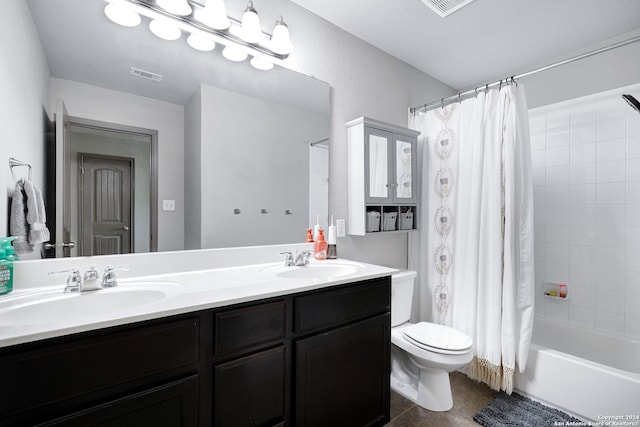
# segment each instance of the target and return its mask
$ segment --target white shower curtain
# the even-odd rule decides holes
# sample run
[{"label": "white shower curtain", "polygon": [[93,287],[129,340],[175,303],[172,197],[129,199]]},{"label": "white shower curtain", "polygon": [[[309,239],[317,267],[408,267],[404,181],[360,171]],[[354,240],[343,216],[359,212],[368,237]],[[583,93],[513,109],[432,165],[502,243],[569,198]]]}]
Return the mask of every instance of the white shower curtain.
[{"label": "white shower curtain", "polygon": [[421,231],[410,236],[410,268],[418,271],[420,318],[448,325],[463,331],[473,337],[475,357],[466,370],[470,377],[484,382],[494,389],[512,392],[513,376],[517,364],[520,371],[524,370],[529,348],[534,314],[533,203],[528,117],[525,94],[523,86],[510,85],[497,90],[482,91],[475,97],[428,112],[416,112],[410,119],[410,127],[421,132],[419,147],[422,175],[422,194]]}]

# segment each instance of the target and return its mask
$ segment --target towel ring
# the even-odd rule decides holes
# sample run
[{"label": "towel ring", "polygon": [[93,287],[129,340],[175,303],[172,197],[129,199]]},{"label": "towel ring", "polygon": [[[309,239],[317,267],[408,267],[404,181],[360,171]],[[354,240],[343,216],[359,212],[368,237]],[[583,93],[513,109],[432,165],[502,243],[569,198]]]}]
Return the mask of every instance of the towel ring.
[{"label": "towel ring", "polygon": [[23,166],[28,167],[28,180],[31,181],[32,177],[32,167],[29,163],[23,162],[12,157],[10,158],[9,159],[9,166],[13,177],[15,181],[15,178],[13,168]]}]

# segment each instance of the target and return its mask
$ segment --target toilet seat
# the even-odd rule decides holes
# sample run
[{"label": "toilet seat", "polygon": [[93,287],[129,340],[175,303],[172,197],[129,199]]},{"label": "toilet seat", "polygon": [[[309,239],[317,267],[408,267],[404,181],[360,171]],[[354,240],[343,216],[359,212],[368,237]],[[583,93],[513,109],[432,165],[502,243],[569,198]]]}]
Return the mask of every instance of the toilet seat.
[{"label": "toilet seat", "polygon": [[411,343],[422,349],[442,354],[461,355],[469,352],[473,344],[472,340],[467,334],[452,328],[442,325],[426,322],[420,322],[406,328],[402,332],[404,337]]}]

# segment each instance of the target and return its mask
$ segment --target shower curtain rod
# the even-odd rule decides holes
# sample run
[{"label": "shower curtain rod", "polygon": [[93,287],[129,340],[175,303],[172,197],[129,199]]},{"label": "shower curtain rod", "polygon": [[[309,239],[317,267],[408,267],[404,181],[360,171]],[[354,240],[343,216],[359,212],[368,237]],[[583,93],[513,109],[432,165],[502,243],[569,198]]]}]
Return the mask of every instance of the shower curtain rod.
[{"label": "shower curtain rod", "polygon": [[421,106],[411,107],[409,111],[413,114],[417,111],[428,111],[437,107],[447,105],[453,102],[461,101],[465,97],[469,97],[469,95],[477,95],[478,91],[483,89],[487,90],[496,86],[513,83],[516,80],[522,78],[563,65],[614,49],[620,47],[640,41],[640,35],[628,39],[582,54],[548,65],[517,75],[512,76],[486,85],[480,86],[462,93],[459,92],[455,95],[425,104]]}]

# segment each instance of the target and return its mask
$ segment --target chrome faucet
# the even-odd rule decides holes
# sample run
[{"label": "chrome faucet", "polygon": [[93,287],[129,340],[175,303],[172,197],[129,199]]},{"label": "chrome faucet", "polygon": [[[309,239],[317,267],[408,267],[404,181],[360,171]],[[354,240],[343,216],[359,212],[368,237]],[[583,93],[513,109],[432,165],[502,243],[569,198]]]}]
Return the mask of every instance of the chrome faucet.
[{"label": "chrome faucet", "polygon": [[281,252],[280,255],[285,255],[285,262],[284,267],[299,266],[303,266],[309,264],[309,259],[311,252],[307,250],[304,250],[300,252],[296,251],[294,255],[291,251]]},{"label": "chrome faucet", "polygon": [[50,272],[49,275],[65,274],[69,273],[64,291],[65,293],[90,291],[117,286],[117,282],[115,274],[115,270],[128,270],[130,266],[106,266],[102,279],[99,283],[99,275],[97,271],[94,267],[90,267],[84,274],[84,278],[81,274],[79,269],[75,268],[68,270],[54,272]]},{"label": "chrome faucet", "polygon": [[296,266],[303,266],[309,264],[309,258],[311,254],[311,252],[307,250],[304,250],[300,252],[296,252],[296,254],[294,258],[293,259],[293,264]]},{"label": "chrome faucet", "polygon": [[125,264],[121,266],[109,266],[105,267],[105,269],[102,280],[102,287],[106,288],[117,287],[117,281],[115,271],[120,270],[128,270],[131,268]]},{"label": "chrome faucet", "polygon": [[288,251],[284,252],[281,252],[280,255],[285,255],[285,262],[284,266],[287,267],[293,266],[294,264],[293,256],[292,252]]}]

